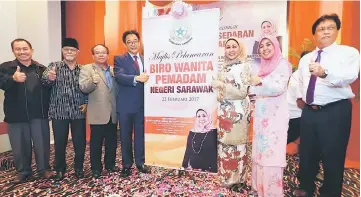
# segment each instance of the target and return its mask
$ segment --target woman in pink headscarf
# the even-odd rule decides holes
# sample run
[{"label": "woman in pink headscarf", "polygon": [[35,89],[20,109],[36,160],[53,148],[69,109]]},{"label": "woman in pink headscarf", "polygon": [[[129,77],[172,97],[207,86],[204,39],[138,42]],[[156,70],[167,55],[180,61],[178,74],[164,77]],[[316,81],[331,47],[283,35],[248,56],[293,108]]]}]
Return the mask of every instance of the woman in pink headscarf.
[{"label": "woman in pink headscarf", "polygon": [[212,117],[210,113],[205,111],[204,109],[198,109],[196,113],[196,117],[194,127],[188,134],[186,150],[182,164],[182,168],[189,169],[198,170],[217,173],[217,129],[213,125]]},{"label": "woman in pink headscarf", "polygon": [[280,45],[279,46],[282,52],[282,37],[278,35],[278,31],[277,28],[276,23],[270,20],[266,20],[261,23],[261,32],[258,40],[254,43],[253,50],[254,59],[258,62],[260,62],[259,51],[258,53],[259,44],[259,40],[264,37],[267,36],[276,37]]},{"label": "woman in pink headscarf", "polygon": [[256,103],[255,103],[253,132],[252,151],[252,189],[257,192],[258,196],[262,197],[269,196],[275,196],[279,197],[283,196],[283,170],[286,165],[286,155],[287,135],[289,116],[287,98],[286,92],[289,79],[292,72],[291,66],[288,61],[283,58],[277,39],[274,37],[266,36],[260,40],[259,51],[261,58],[260,69],[257,75],[252,76],[250,81],[252,86],[250,91],[255,95]]}]

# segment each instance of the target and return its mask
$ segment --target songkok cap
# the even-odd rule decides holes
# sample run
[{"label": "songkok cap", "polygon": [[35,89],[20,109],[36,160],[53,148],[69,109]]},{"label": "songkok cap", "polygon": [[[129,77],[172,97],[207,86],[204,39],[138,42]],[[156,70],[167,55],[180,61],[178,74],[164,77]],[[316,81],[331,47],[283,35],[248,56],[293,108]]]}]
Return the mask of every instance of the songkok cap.
[{"label": "songkok cap", "polygon": [[73,47],[79,50],[79,45],[76,39],[72,38],[65,38],[63,42],[62,48],[65,47]]}]

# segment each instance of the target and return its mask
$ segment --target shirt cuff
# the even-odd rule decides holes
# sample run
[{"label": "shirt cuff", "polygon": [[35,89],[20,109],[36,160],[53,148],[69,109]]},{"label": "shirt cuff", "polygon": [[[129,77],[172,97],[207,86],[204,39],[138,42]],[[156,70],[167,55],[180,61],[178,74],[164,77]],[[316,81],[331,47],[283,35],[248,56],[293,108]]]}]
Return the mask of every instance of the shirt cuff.
[{"label": "shirt cuff", "polygon": [[136,78],[135,76],[133,80],[133,84],[135,87],[137,83],[138,83],[135,78]]},{"label": "shirt cuff", "polygon": [[340,82],[338,77],[335,77],[332,73],[331,71],[331,74],[329,70],[327,76],[323,79],[329,82],[331,86],[335,86],[339,84],[339,82]]},{"label": "shirt cuff", "polygon": [[252,95],[256,95],[256,91],[257,93],[256,88],[257,90],[256,86],[250,86],[249,90],[249,94]]}]

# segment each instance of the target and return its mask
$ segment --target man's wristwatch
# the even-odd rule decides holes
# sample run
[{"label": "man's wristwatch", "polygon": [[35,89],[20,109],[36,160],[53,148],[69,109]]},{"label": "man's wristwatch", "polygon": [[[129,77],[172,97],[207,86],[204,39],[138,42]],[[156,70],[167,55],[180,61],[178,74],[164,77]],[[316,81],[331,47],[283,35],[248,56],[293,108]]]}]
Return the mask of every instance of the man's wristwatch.
[{"label": "man's wristwatch", "polygon": [[326,69],[324,69],[324,71],[323,75],[320,76],[320,78],[326,78],[328,74],[328,70]]}]

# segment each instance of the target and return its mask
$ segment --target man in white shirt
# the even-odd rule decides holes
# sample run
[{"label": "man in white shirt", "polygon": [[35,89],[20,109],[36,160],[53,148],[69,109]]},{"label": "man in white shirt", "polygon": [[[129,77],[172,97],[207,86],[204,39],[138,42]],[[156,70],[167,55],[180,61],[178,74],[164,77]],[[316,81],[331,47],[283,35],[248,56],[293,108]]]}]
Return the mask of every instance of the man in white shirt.
[{"label": "man in white shirt", "polygon": [[300,142],[300,189],[295,190],[294,195],[298,197],[314,196],[315,185],[314,181],[318,170],[319,161],[322,154],[324,170],[324,182],[320,192],[320,197],[340,197],[342,189],[344,165],[351,125],[352,105],[350,99],[354,97],[350,84],[358,78],[360,56],[358,51],[354,48],[348,46],[340,45],[335,43],[341,24],[339,17],[335,14],[321,16],[312,26],[312,30],[317,48],[312,52],[304,56],[300,61],[298,68],[299,72],[300,90],[297,95],[298,99],[302,99],[306,104],[303,109],[301,117]]}]

